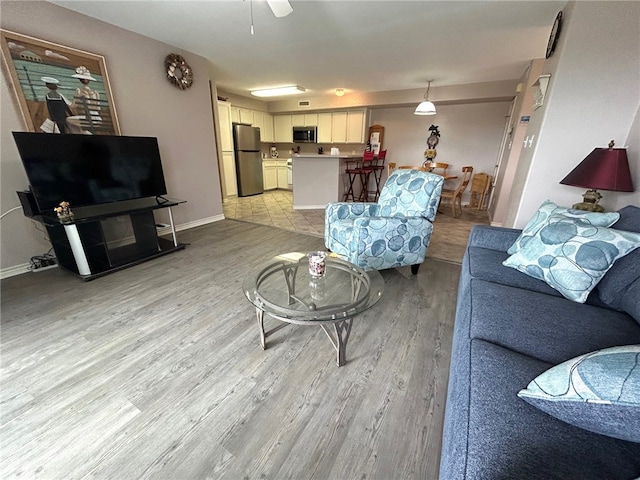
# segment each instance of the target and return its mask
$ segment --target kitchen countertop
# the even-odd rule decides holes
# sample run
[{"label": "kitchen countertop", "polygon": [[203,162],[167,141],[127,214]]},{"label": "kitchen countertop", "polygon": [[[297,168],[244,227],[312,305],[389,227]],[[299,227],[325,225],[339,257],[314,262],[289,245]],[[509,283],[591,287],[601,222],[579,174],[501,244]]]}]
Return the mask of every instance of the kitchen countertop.
[{"label": "kitchen countertop", "polygon": [[335,155],[325,154],[294,154],[292,158],[328,158],[332,159],[349,158],[362,158],[362,154],[358,155],[346,154]]}]

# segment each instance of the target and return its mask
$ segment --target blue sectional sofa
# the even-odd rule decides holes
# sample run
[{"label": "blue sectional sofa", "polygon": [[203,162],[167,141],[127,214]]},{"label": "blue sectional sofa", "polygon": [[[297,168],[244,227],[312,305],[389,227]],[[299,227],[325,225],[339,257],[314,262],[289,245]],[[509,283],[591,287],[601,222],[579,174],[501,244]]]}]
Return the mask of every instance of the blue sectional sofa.
[{"label": "blue sectional sofa", "polygon": [[[440,470],[440,480],[477,479],[545,479],[579,480],[594,479],[634,479],[640,477],[640,443],[622,440],[589,431],[559,420],[531,405],[518,396],[518,392],[539,375],[554,366],[578,356],[614,346],[640,344],[640,248],[617,261],[583,303],[568,300],[546,283],[503,265],[509,248],[519,236],[520,230],[476,225],[471,233],[462,266],[454,331]],[[640,208],[630,206],[620,210],[620,219],[610,228],[640,233]],[[640,417],[628,425],[628,429],[640,429]]]}]

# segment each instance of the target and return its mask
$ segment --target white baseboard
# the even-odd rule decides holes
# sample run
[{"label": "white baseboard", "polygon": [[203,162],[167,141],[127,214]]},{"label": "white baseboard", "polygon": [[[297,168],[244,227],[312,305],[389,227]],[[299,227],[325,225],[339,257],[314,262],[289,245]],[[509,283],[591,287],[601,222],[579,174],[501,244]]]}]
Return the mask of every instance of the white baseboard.
[{"label": "white baseboard", "polygon": [[5,268],[0,269],[0,279],[8,278],[13,276],[18,275],[29,272],[30,263],[27,263]]},{"label": "white baseboard", "polygon": [[[226,219],[223,214],[212,217],[210,217],[191,222],[183,223],[185,224],[176,225],[176,232],[181,231],[212,223]],[[171,226],[159,228],[157,230],[158,235],[161,236],[171,234]]]},{"label": "white baseboard", "polygon": [[297,206],[293,206],[293,209],[296,210],[305,210],[318,209],[323,210],[326,208],[326,204],[321,204],[323,205],[313,205]]},{"label": "white baseboard", "polygon": [[[176,231],[181,231],[200,226],[220,221],[225,219],[224,215],[218,215],[216,216],[182,224],[176,226]],[[0,279],[8,278],[17,275],[30,272],[29,268],[31,263],[17,265],[0,269]],[[171,228],[169,227],[158,228],[157,232],[159,236],[169,234],[171,234]]]}]

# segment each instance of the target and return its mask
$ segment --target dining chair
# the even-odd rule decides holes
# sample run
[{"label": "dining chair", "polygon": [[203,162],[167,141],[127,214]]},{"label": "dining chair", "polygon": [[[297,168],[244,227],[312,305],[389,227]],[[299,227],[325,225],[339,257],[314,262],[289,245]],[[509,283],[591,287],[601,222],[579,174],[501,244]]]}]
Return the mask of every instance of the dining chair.
[{"label": "dining chair", "polygon": [[389,162],[387,165],[387,177],[389,177],[393,171],[397,168],[397,164],[394,162]]},{"label": "dining chair", "polygon": [[[409,170],[417,170],[425,172],[430,172],[430,170],[429,168],[424,166],[407,165],[397,166],[398,169]],[[434,173],[435,172],[431,172],[432,173]]]},{"label": "dining chair", "polygon": [[423,166],[429,169],[428,171],[439,174],[445,177],[447,176],[447,170],[449,166],[449,164],[448,163],[438,162],[431,162],[428,161],[424,162]]},{"label": "dining chair", "polygon": [[477,173],[473,175],[470,190],[470,201],[469,206],[481,210],[485,210],[485,201],[489,191],[491,184],[492,177],[485,173]]},{"label": "dining chair", "polygon": [[[462,196],[468,185],[473,171],[473,166],[466,166],[461,168],[463,174],[457,189],[443,189],[441,195],[441,200],[447,200],[451,202],[453,215],[456,218],[462,214],[462,206],[461,202]],[[458,215],[457,211],[458,207],[460,212]]]}]

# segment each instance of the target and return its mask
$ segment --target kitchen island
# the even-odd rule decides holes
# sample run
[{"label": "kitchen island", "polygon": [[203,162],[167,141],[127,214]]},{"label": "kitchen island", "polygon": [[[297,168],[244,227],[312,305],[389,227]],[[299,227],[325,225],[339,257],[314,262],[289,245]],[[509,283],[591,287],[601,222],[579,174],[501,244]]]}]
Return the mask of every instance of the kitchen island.
[{"label": "kitchen island", "polygon": [[342,201],[344,193],[343,177],[345,169],[345,161],[351,159],[361,159],[362,155],[297,154],[292,156],[293,168],[293,209],[324,209],[327,203]]}]

